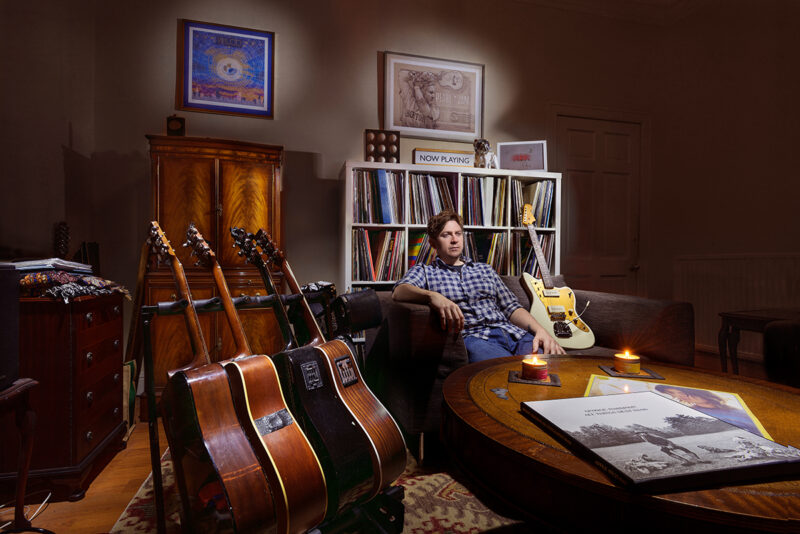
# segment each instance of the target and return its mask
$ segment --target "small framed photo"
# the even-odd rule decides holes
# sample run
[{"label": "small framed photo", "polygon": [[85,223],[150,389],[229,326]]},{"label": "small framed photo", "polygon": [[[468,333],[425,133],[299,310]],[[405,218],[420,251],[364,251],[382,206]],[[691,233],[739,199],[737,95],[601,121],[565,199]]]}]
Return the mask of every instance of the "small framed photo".
[{"label": "small framed photo", "polygon": [[389,52],[385,52],[384,107],[384,128],[398,131],[408,137],[468,142],[481,137],[483,128],[484,66],[479,64]]},{"label": "small framed photo", "polygon": [[515,170],[538,170],[547,171],[547,156],[546,141],[543,140],[539,141],[529,141],[517,142],[497,143],[497,149],[500,169]]},{"label": "small framed photo", "polygon": [[176,95],[176,107],[183,110],[267,118],[273,118],[274,54],[275,34],[271,32],[181,19],[178,24]]}]

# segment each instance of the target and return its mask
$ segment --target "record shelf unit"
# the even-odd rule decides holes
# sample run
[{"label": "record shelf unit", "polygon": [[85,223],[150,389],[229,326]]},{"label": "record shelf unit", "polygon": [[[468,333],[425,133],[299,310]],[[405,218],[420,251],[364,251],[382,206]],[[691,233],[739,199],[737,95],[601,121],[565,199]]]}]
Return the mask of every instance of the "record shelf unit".
[{"label": "record shelf unit", "polygon": [[390,290],[395,282],[417,261],[425,261],[426,240],[424,236],[428,217],[447,205],[447,195],[465,223],[465,251],[474,259],[492,264],[499,274],[521,275],[523,269],[530,271],[535,258],[531,253],[527,227],[521,225],[521,208],[524,203],[532,203],[537,222],[535,226],[552,274],[560,273],[561,173],[540,171],[517,171],[498,169],[347,161],[342,170],[345,187],[343,214],[343,247],[341,288],[352,292],[371,287],[377,290]]}]

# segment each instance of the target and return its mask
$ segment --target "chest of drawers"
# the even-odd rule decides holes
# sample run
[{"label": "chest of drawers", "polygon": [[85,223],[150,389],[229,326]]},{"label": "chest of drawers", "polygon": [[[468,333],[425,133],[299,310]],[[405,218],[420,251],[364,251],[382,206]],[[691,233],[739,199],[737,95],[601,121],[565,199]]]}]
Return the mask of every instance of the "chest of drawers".
[{"label": "chest of drawers", "polygon": [[[20,376],[36,379],[40,385],[31,395],[31,403],[37,418],[28,489],[44,488],[53,491],[55,499],[80,499],[93,478],[121,447],[125,429],[122,412],[122,365],[123,349],[122,296],[117,294],[94,297],[80,297],[69,303],[47,298],[20,298],[19,319],[20,328],[19,349]],[[17,446],[16,441],[1,439],[0,444],[0,483],[3,489],[16,472]],[[1,421],[2,428],[7,428],[14,421]]]}]

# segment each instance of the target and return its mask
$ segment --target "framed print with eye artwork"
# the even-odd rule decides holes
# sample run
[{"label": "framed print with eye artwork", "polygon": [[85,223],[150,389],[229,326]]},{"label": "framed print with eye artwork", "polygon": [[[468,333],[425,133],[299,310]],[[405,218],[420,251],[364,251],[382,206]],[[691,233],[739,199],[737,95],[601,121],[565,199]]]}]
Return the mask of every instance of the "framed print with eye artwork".
[{"label": "framed print with eye artwork", "polygon": [[400,131],[401,135],[409,137],[457,141],[470,143],[476,138],[482,137],[484,88],[484,66],[480,64],[385,52],[384,87],[384,128]]},{"label": "framed print with eye artwork", "polygon": [[176,107],[184,110],[268,118],[273,118],[274,51],[275,34],[270,32],[181,19],[178,23]]}]

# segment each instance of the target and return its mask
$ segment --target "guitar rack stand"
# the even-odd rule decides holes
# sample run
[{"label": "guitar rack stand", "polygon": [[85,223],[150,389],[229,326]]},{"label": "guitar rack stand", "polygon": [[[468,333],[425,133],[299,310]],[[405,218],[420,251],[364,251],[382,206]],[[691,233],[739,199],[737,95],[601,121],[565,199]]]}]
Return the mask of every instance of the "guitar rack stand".
[{"label": "guitar rack stand", "polygon": [[[189,304],[185,298],[177,301],[158,302],[154,305],[142,306],[140,316],[143,340],[145,392],[147,396],[149,443],[158,534],[166,534],[166,523],[159,440],[157,427],[158,423],[154,383],[151,328],[152,319],[156,316],[169,316],[181,314]],[[311,530],[308,534],[334,534],[351,530],[355,526],[369,523],[371,532],[378,534],[401,534],[404,523],[404,507],[403,502],[404,490],[403,486],[393,486],[381,492],[374,498],[368,502],[352,508]],[[253,309],[274,307],[278,297],[289,308],[301,302],[303,295],[297,294],[277,296],[273,294],[264,296],[244,296],[232,298],[236,309]],[[214,313],[224,311],[220,297],[194,301],[193,305],[197,313]],[[325,301],[324,312],[330,329],[329,306],[328,299],[320,295]]]}]

